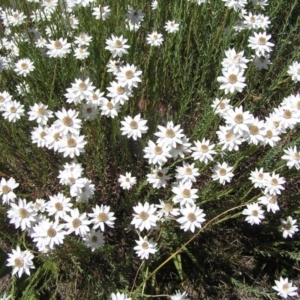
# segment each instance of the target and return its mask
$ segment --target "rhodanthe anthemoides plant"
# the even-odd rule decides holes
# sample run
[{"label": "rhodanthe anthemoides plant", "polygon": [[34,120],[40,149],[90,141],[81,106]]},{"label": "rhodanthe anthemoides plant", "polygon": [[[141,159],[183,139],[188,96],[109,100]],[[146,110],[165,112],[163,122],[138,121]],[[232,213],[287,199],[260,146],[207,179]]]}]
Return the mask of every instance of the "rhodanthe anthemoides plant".
[{"label": "rhodanthe anthemoides plant", "polygon": [[0,216],[3,226],[0,230],[0,259],[4,267],[0,272],[0,299],[110,299],[114,300],[147,299],[265,299],[296,297],[300,279],[299,233],[300,145],[300,66],[298,1],[238,0],[111,1],[85,0],[34,0],[14,1],[4,0],[0,8],[1,31],[0,50]]}]

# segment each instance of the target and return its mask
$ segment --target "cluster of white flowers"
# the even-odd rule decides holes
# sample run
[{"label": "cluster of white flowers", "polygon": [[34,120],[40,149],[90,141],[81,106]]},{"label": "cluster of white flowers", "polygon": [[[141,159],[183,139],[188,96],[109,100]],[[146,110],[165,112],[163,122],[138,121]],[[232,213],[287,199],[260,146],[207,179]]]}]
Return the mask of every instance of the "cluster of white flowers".
[{"label": "cluster of white flowers", "polygon": [[[200,175],[199,166],[209,166],[211,180],[223,185],[230,184],[234,176],[235,165],[222,161],[228,152],[239,151],[243,143],[266,147],[275,147],[281,139],[281,135],[295,128],[300,122],[300,94],[287,96],[263,121],[253,115],[240,104],[234,106],[229,98],[215,98],[211,106],[222,121],[214,137],[208,139],[204,137],[191,143],[189,138],[184,134],[180,124],[175,125],[173,121],[167,121],[166,126],[159,125],[154,135],[157,140],[148,140],[143,152],[152,170],[146,175],[146,182],[156,189],[166,188],[172,182],[171,190],[173,194],[168,200],[158,199],[156,204],[146,201],[138,202],[133,208],[134,212],[130,223],[136,230],[139,237],[133,249],[140,259],[147,259],[159,251],[158,244],[148,233],[158,230],[164,222],[173,222],[185,232],[202,228],[206,215],[199,205],[199,191],[195,186]],[[31,140],[37,147],[46,148],[62,154],[64,158],[76,159],[85,152],[88,137],[81,134],[85,122],[91,122],[101,115],[110,118],[117,118],[122,109],[133,97],[142,80],[142,70],[137,66],[123,60],[131,51],[126,35],[111,34],[105,41],[105,50],[109,51],[111,56],[105,70],[112,79],[106,88],[107,92],[101,91],[83,72],[64,90],[65,104],[57,111],[49,110],[50,103],[36,102],[29,106],[17,100],[7,91],[0,91],[0,111],[4,119],[14,123],[27,114],[29,120],[37,125],[31,131]],[[31,238],[39,252],[48,253],[64,243],[65,236],[76,235],[92,252],[105,245],[105,227],[114,228],[116,217],[110,206],[99,203],[92,207],[92,212],[81,212],[77,206],[77,202],[88,202],[94,197],[96,186],[85,176],[82,164],[72,161],[65,163],[57,176],[61,185],[70,192],[67,196],[62,192],[48,196],[48,200],[40,198],[31,201],[18,197],[14,191],[19,185],[14,178],[1,178],[0,191],[3,205],[8,206],[7,213],[10,224],[23,231]],[[42,0],[39,7],[28,16],[16,9],[0,9],[0,17],[5,28],[5,37],[1,38],[0,48],[6,55],[0,57],[0,72],[12,71],[23,80],[15,87],[20,96],[26,96],[30,92],[29,78],[38,72],[35,61],[28,57],[20,57],[19,42],[30,43],[30,38],[25,34],[11,35],[12,29],[23,24],[30,19],[35,27],[29,32],[33,35],[34,46],[40,50],[41,57],[52,58],[57,62],[72,54],[76,59],[84,61],[90,57],[89,47],[94,44],[94,37],[89,33],[79,31],[79,20],[76,16],[76,8],[90,6],[93,17],[102,24],[111,16],[110,6],[97,4],[95,0],[68,0],[63,15],[64,27],[62,31],[53,24],[40,31],[38,24],[48,21],[62,9],[57,1]],[[269,59],[274,45],[271,41],[271,35],[266,32],[271,22],[264,14],[245,11],[247,0],[222,0],[226,7],[234,9],[241,18],[234,26],[235,31],[251,30],[247,46],[255,52],[251,59],[258,70],[267,69],[271,63]],[[275,213],[280,210],[278,199],[284,189],[285,179],[275,172],[265,172],[263,168],[257,169],[249,174],[254,187],[260,189],[262,194],[255,203],[248,204],[242,213],[250,225],[259,224],[265,219],[263,205],[268,212]],[[244,55],[245,51],[238,51],[233,46],[225,51],[225,58],[221,61],[222,75],[216,78],[221,83],[220,88],[226,95],[241,92],[247,87],[245,73],[251,60]],[[125,116],[120,122],[120,134],[136,141],[148,132],[147,122],[139,113],[134,116]],[[33,256],[29,250],[22,251],[19,246],[8,255],[7,266],[13,267],[12,273],[21,277],[23,273],[30,275],[30,269],[34,269]],[[139,31],[145,15],[141,10],[129,7],[126,16],[126,28],[131,31]],[[288,168],[300,169],[300,154],[295,144],[283,150],[282,159]],[[298,230],[297,220],[288,215],[287,220],[281,219],[279,229],[284,238],[293,237]],[[295,296],[297,288],[281,277],[274,288],[281,297]],[[118,180],[120,187],[126,190],[134,189],[138,181],[131,171],[124,171],[125,175],[120,174]],[[162,46],[165,37],[157,29],[145,37],[145,42],[152,46]],[[300,81],[300,62],[294,62],[287,72],[295,82]],[[172,34],[180,31],[180,23],[169,19],[164,25],[165,32]],[[268,4],[268,0],[252,0],[252,8],[264,10]],[[111,300],[130,300],[126,294],[111,293]],[[178,292],[170,298],[174,300],[186,299],[189,294]],[[153,0],[150,7],[154,10],[159,9],[159,1]],[[187,0],[199,5],[210,1],[204,0]],[[63,31],[67,37],[59,37]],[[175,169],[173,178],[169,172]],[[182,163],[176,166],[178,158]]]}]

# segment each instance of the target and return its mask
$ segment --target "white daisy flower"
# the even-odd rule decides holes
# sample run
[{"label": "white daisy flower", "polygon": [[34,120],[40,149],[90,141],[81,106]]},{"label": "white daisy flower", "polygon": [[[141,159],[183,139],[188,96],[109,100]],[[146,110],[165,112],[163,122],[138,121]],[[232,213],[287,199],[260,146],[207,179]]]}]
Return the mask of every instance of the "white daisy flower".
[{"label": "white daisy flower", "polygon": [[87,143],[88,142],[84,140],[86,136],[81,136],[77,134],[73,134],[69,133],[68,134],[63,136],[61,140],[59,145],[58,152],[63,153],[64,158],[65,157],[70,156],[68,157],[73,158],[76,156],[80,156],[80,154],[85,152],[84,148]]},{"label": "white daisy flower", "polygon": [[88,103],[83,103],[81,109],[81,114],[82,118],[86,121],[91,121],[95,119],[99,114],[99,108],[97,104],[94,104],[90,102]]},{"label": "white daisy flower", "polygon": [[258,56],[265,55],[268,53],[272,52],[272,48],[274,45],[273,43],[269,42],[271,35],[267,35],[267,33],[265,32],[257,32],[259,33],[253,32],[254,36],[250,36],[249,39],[249,46],[250,48],[255,50],[255,54]]},{"label": "white daisy flower", "polygon": [[177,143],[176,141],[176,146],[171,148],[170,153],[173,159],[176,160],[178,157],[183,158],[185,157],[185,154],[190,153],[193,151],[190,149],[191,143],[187,142],[190,140],[184,136],[181,139],[181,143]]},{"label": "white daisy flower", "polygon": [[5,204],[5,203],[9,204],[11,200],[13,203],[17,197],[16,194],[12,191],[19,186],[19,183],[16,182],[14,178],[10,178],[9,180],[4,179],[6,178],[1,178],[0,187],[0,196],[2,196],[2,203]]},{"label": "white daisy flower", "polygon": [[62,38],[57,39],[59,40],[51,40],[50,39],[49,44],[46,44],[46,48],[48,49],[47,53],[49,56],[50,57],[54,57],[54,58],[58,57],[61,58],[65,57],[69,52],[70,54],[71,48],[70,50],[71,44],[66,42],[68,41],[67,40]]},{"label": "white daisy flower", "polygon": [[225,94],[232,93],[236,92],[234,91],[241,92],[246,86],[245,82],[244,84],[245,78],[243,75],[244,73],[243,69],[238,68],[234,67],[230,67],[222,70],[223,76],[221,76],[217,77],[217,81],[221,83],[220,89],[222,90],[224,89]]},{"label": "white daisy flower", "polygon": [[113,228],[114,226],[114,222],[116,218],[114,217],[114,213],[112,212],[110,212],[110,206],[107,206],[102,204],[99,208],[98,204],[97,206],[91,209],[93,209],[93,213],[89,213],[88,215],[91,219],[91,223],[94,224],[93,227],[93,229],[98,229],[96,228],[100,227],[101,231],[105,231],[105,224],[110,227]]},{"label": "white daisy flower", "polygon": [[144,158],[148,158],[149,164],[157,164],[162,165],[167,162],[168,158],[170,158],[172,157],[170,153],[171,147],[171,146],[158,145],[153,142],[154,141],[149,140],[148,143],[148,147],[145,147],[144,152],[146,153],[144,156]]},{"label": "white daisy flower", "polygon": [[87,58],[90,54],[90,52],[86,49],[88,48],[83,47],[79,47],[74,49],[74,57],[77,59],[82,60]]},{"label": "white daisy flower", "polygon": [[300,63],[298,61],[294,61],[292,65],[290,65],[288,71],[287,70],[288,75],[290,75],[291,76],[293,81],[298,82],[300,81]]},{"label": "white daisy flower", "polygon": [[35,268],[32,261],[34,257],[31,252],[27,250],[23,251],[21,251],[20,246],[17,246],[16,249],[12,249],[12,253],[8,253],[9,259],[8,257],[6,266],[11,267],[9,266],[13,267],[13,270],[12,275],[18,274],[16,275],[20,278],[24,272],[25,273],[29,276],[30,274],[30,269],[34,269]]},{"label": "white daisy flower", "polygon": [[129,45],[126,45],[127,39],[123,38],[123,34],[119,37],[115,36],[112,34],[110,39],[106,39],[106,45],[105,49],[110,51],[111,52],[113,57],[117,57],[115,56],[122,57],[124,53],[125,54],[128,54],[128,52],[129,51],[125,50],[129,48]]},{"label": "white daisy flower", "polygon": [[188,181],[183,183],[183,182],[180,181],[179,183],[172,188],[172,191],[175,195],[172,200],[175,203],[180,203],[181,206],[188,204],[194,205],[195,201],[199,196],[197,195],[198,189],[192,189],[192,182]]},{"label": "white daisy flower", "polygon": [[100,19],[104,20],[108,19],[111,13],[109,6],[106,6],[100,5],[98,6],[93,8],[93,12],[92,15],[97,19],[95,20],[100,20]]},{"label": "white daisy flower", "polygon": [[39,125],[38,127],[34,127],[32,131],[31,132],[31,139],[33,144],[37,144],[37,147],[45,147],[47,143],[46,137],[47,135],[48,128],[47,126],[43,126]]},{"label": "white daisy flower", "polygon": [[267,172],[264,172],[263,168],[260,168],[259,171],[256,167],[255,170],[256,171],[252,171],[249,178],[251,180],[254,185],[255,188],[264,188],[266,185],[266,179],[271,175]]},{"label": "white daisy flower", "polygon": [[194,232],[196,228],[201,228],[202,223],[205,222],[205,218],[206,214],[204,214],[202,209],[195,205],[191,205],[187,204],[186,206],[182,207],[181,206],[180,212],[183,216],[177,219],[177,222],[181,224],[180,228],[186,231],[191,230],[189,231]]},{"label": "white daisy flower", "polygon": [[194,141],[195,147],[192,147],[191,150],[193,150],[192,157],[195,159],[193,160],[198,160],[203,163],[208,165],[209,161],[213,161],[213,155],[217,154],[217,152],[213,150],[215,146],[215,144],[210,144],[210,140],[206,140],[204,137],[201,142],[199,141]]},{"label": "white daisy flower", "polygon": [[254,118],[252,114],[251,115],[249,111],[244,111],[242,106],[240,106],[233,109],[229,109],[224,116],[226,124],[227,124],[229,130],[231,130],[234,134],[238,134],[242,136],[246,135],[246,137],[249,133],[249,128],[253,123]]},{"label": "white daisy flower", "polygon": [[280,210],[280,209],[278,205],[277,198],[278,198],[277,195],[275,195],[263,194],[265,195],[258,198],[258,203],[265,205],[267,207],[267,211],[269,212],[272,211],[272,213],[277,213],[275,212]]},{"label": "white daisy flower", "polygon": [[97,89],[93,91],[88,98],[85,99],[86,103],[89,104],[93,104],[99,106],[101,105],[104,100],[108,100],[104,97],[103,98],[104,92],[101,92],[100,89]]},{"label": "white daisy flower", "polygon": [[166,168],[156,167],[151,170],[151,173],[146,175],[147,179],[147,183],[148,181],[151,185],[152,183],[153,188],[158,189],[159,189],[162,187],[166,187],[167,183],[168,180],[172,178],[171,177],[167,175],[168,169]]},{"label": "white daisy flower", "polygon": [[14,123],[21,118],[25,114],[24,111],[24,105],[21,105],[21,103],[15,100],[11,100],[13,101],[9,101],[5,102],[2,108],[3,113],[2,114],[3,117],[10,122],[12,122]]},{"label": "white daisy flower", "polygon": [[230,105],[230,99],[224,98],[215,98],[212,105],[210,106],[214,109],[214,113],[222,117],[222,116],[226,115],[226,112],[230,109],[232,109],[232,105]]},{"label": "white daisy flower", "polygon": [[285,180],[283,177],[278,177],[280,176],[279,174],[275,174],[275,172],[274,171],[271,175],[266,178],[265,185],[265,193],[271,194],[272,195],[281,194],[281,190],[284,190],[285,188],[283,186],[286,181]]},{"label": "white daisy flower", "polygon": [[238,53],[235,52],[237,51],[233,48],[230,48],[226,51],[225,52],[226,57],[227,58],[223,59],[222,64],[223,68],[227,68],[234,67],[241,69],[247,69],[247,65],[246,64],[250,61],[244,57],[244,51],[242,51]]},{"label": "white daisy flower", "polygon": [[159,210],[157,211],[157,215],[160,221],[164,221],[165,219],[180,215],[180,209],[178,208],[174,208],[174,207],[172,203],[166,203],[163,201],[159,199],[160,204],[155,204],[156,208],[161,210]]},{"label": "white daisy flower", "polygon": [[52,111],[47,109],[49,105],[45,105],[41,103],[36,103],[32,106],[30,106],[30,111],[28,111],[29,119],[31,121],[35,121],[39,124],[42,125],[46,125],[48,121],[48,119],[53,117],[53,113]]},{"label": "white daisy flower", "polygon": [[27,203],[28,202],[24,199],[18,199],[18,204],[11,202],[10,204],[10,208],[7,212],[7,215],[10,220],[9,224],[14,224],[16,229],[20,227],[23,230],[31,228],[32,224],[36,221],[37,212],[33,210],[33,204],[31,201]]},{"label": "white daisy flower", "polygon": [[240,134],[235,134],[231,129],[230,131],[230,127],[226,126],[220,126],[218,131],[216,132],[218,136],[219,141],[218,145],[223,145],[222,147],[222,151],[227,151],[225,150],[232,151],[238,151],[239,149],[239,145],[241,145],[244,139],[243,138]]},{"label": "white daisy flower", "polygon": [[144,205],[140,203],[138,203],[138,205],[133,207],[135,214],[133,214],[133,219],[130,223],[135,226],[135,228],[140,230],[141,232],[145,229],[149,231],[151,228],[156,227],[156,222],[158,221],[158,217],[155,215],[156,209],[156,208],[153,204],[149,205],[149,203],[145,201]]},{"label": "white daisy flower", "polygon": [[162,45],[164,38],[163,40],[163,35],[159,33],[156,32],[158,31],[154,31],[150,34],[148,34],[146,39],[148,44],[152,46],[158,46]]},{"label": "white daisy flower", "polygon": [[263,214],[264,214],[264,212],[258,204],[259,203],[251,203],[253,204],[248,204],[246,209],[244,209],[242,213],[243,215],[247,215],[246,220],[246,221],[252,225],[255,224],[260,224],[261,220],[265,218]]},{"label": "white daisy flower", "polygon": [[169,33],[173,33],[178,31],[179,30],[179,26],[180,24],[175,22],[174,20],[172,21],[167,21],[164,27],[167,32]]},{"label": "white daisy flower", "polygon": [[65,135],[69,133],[75,134],[79,134],[79,132],[81,128],[81,123],[82,123],[81,119],[77,118],[79,113],[76,110],[70,109],[67,111],[63,106],[62,111],[57,111],[55,114],[58,119],[55,121],[53,125],[57,127],[61,133],[61,134]]},{"label": "white daisy flower", "polygon": [[221,165],[218,161],[217,165],[214,166],[212,170],[213,172],[212,179],[215,181],[219,180],[218,181],[225,186],[226,182],[230,182],[232,178],[234,175],[232,172],[233,167],[229,166],[226,162],[223,162]]},{"label": "white daisy flower", "polygon": [[50,200],[46,204],[46,212],[47,210],[49,216],[54,216],[55,220],[63,219],[66,217],[67,213],[71,211],[73,206],[73,205],[70,201],[72,200],[71,199],[66,197],[61,193],[59,193],[53,196],[49,196]]},{"label": "white daisy flower", "polygon": [[291,281],[290,283],[288,278],[282,278],[281,276],[279,281],[275,280],[275,283],[276,285],[272,287],[277,293],[277,295],[286,299],[289,297],[299,296],[297,295],[299,294],[295,291],[299,288],[292,286],[292,282]]},{"label": "white daisy flower", "polygon": [[143,120],[140,115],[140,113],[133,118],[129,116],[125,117],[125,121],[121,121],[121,123],[123,126],[122,128],[121,126],[122,135],[127,135],[127,139],[131,137],[135,140],[142,137],[142,134],[145,134],[149,128],[146,126],[147,120]]},{"label": "white daisy flower", "polygon": [[119,181],[120,185],[123,189],[127,189],[128,190],[132,188],[132,186],[136,184],[136,177],[131,176],[131,172],[126,172],[125,177],[124,175],[120,175],[119,180],[118,178],[118,183]]},{"label": "white daisy flower", "polygon": [[298,170],[300,170],[300,154],[298,151],[296,146],[292,147],[290,147],[284,150],[285,155],[284,155],[280,158],[287,161],[286,163],[287,165],[290,169],[293,167],[294,167]]},{"label": "white daisy flower", "polygon": [[229,8],[233,8],[236,11],[238,11],[244,8],[247,3],[247,0],[223,0],[221,1],[226,2],[225,5],[226,6]]},{"label": "white daisy flower", "polygon": [[[181,293],[180,291],[176,291],[175,295],[173,295],[169,298],[172,300],[182,300],[187,299],[188,295],[186,292]],[[197,0],[200,1],[207,1],[205,0]]]},{"label": "white daisy flower", "polygon": [[105,240],[104,242],[104,237],[103,233],[99,231],[95,231],[94,229],[91,229],[89,233],[88,231],[86,234],[83,238],[84,243],[89,249],[90,247],[92,252],[101,247],[104,246]]},{"label": "white daisy flower", "polygon": [[180,181],[183,183],[188,182],[196,182],[196,177],[200,175],[199,170],[199,169],[194,167],[195,165],[194,163],[192,164],[187,163],[183,162],[183,166],[181,168],[180,166],[176,167],[176,173],[177,173],[175,177]]},{"label": "white daisy flower", "polygon": [[107,100],[108,99],[103,99],[102,103],[100,105],[101,115],[105,115],[105,116],[113,118],[117,116],[120,111],[121,106],[119,105],[121,104],[112,99],[111,101]]},{"label": "white daisy flower", "polygon": [[87,226],[91,223],[87,218],[87,217],[86,213],[80,214],[78,208],[76,208],[70,211],[70,215],[66,215],[63,220],[68,223],[65,224],[65,229],[67,230],[67,234],[70,234],[74,232],[77,235],[81,235],[79,236],[84,237],[90,230],[91,229]]},{"label": "white daisy flower", "polygon": [[15,65],[14,71],[18,74],[16,75],[21,75],[25,77],[31,72],[35,69],[35,68],[32,61],[30,59],[26,58],[25,59],[21,59],[16,62]]},{"label": "white daisy flower", "polygon": [[120,67],[120,71],[117,75],[117,79],[122,86],[128,86],[128,88],[135,87],[137,87],[139,82],[141,82],[141,78],[140,77],[143,71],[137,70],[136,66],[127,64],[126,66],[122,67]]},{"label": "white daisy flower", "polygon": [[136,240],[137,246],[134,247],[134,249],[140,259],[148,259],[150,254],[153,254],[157,252],[158,251],[156,248],[157,243],[154,242],[153,239],[148,240],[148,238],[146,237],[142,238],[140,235],[139,240]]},{"label": "white daisy flower", "polygon": [[256,68],[259,70],[265,69],[267,70],[270,68],[268,67],[271,63],[270,59],[270,55],[268,54],[263,55],[265,56],[259,55],[261,56],[253,56],[253,62]]},{"label": "white daisy flower", "polygon": [[107,90],[110,92],[106,95],[109,97],[117,103],[120,103],[122,106],[126,101],[130,100],[129,99],[132,95],[131,89],[127,86],[124,86],[120,83],[115,81],[111,81],[113,82],[110,82],[110,87],[107,87]]},{"label": "white daisy flower", "polygon": [[64,224],[59,224],[59,221],[57,220],[54,222],[47,219],[44,219],[33,227],[33,232],[30,237],[32,237],[34,242],[36,242],[38,248],[43,251],[43,252],[48,250],[46,249],[53,250],[55,246],[55,245],[59,245],[62,244],[66,234],[67,234],[65,230],[63,230],[65,226]]},{"label": "white daisy flower", "polygon": [[182,133],[183,129],[180,129],[180,125],[176,125],[175,127],[173,121],[169,121],[168,123],[167,121],[167,126],[165,127],[158,125],[158,129],[161,131],[155,133],[155,135],[160,138],[158,138],[157,143],[161,145],[172,146],[174,149],[176,146],[176,144],[181,144],[182,142],[181,138],[185,135]]},{"label": "white daisy flower", "polygon": [[292,238],[295,233],[299,231],[296,219],[292,219],[292,218],[290,215],[286,220],[282,219],[280,219],[281,223],[281,225],[279,229],[283,232],[283,237],[285,238],[290,237]]}]

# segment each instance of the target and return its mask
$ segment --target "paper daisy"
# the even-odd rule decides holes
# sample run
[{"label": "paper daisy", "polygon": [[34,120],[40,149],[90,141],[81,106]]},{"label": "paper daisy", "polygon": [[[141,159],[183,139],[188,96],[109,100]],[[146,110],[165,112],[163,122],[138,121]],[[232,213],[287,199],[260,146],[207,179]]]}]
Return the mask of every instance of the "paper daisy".
[{"label": "paper daisy", "polygon": [[254,203],[252,204],[248,204],[246,209],[244,209],[242,213],[243,215],[247,215],[246,220],[246,221],[252,225],[255,224],[260,224],[261,220],[265,218],[263,214],[264,214],[264,212],[258,204],[259,203]]},{"label": "paper daisy", "polygon": [[285,278],[280,277],[280,280],[275,280],[275,283],[276,285],[272,287],[277,293],[277,295],[286,299],[289,297],[293,297],[298,295],[299,294],[295,291],[299,289],[297,287],[293,287],[292,283],[291,281],[290,283],[288,278],[283,279]]},{"label": "paper daisy", "polygon": [[179,210],[182,215],[182,217],[178,218],[176,221],[182,225],[179,227],[185,231],[191,230],[189,231],[194,232],[196,228],[201,228],[201,223],[205,222],[205,218],[206,214],[204,214],[202,209],[201,209],[195,205],[191,205],[187,204],[187,205],[183,207]]},{"label": "paper daisy", "polygon": [[118,181],[120,184],[120,185],[123,189],[127,189],[127,190],[131,189],[132,186],[136,184],[136,177],[132,177],[131,174],[131,172],[126,172],[125,177],[124,175],[120,175],[120,176],[118,180]]},{"label": "paper daisy", "polygon": [[213,172],[212,178],[214,181],[218,181],[222,184],[225,185],[227,181],[229,183],[234,175],[232,172],[233,167],[229,166],[226,162],[221,163],[223,164],[218,163],[214,166],[212,170]]},{"label": "paper daisy", "polygon": [[141,231],[145,229],[149,231],[152,228],[156,226],[156,222],[158,221],[158,217],[155,215],[156,209],[156,208],[153,203],[151,205],[147,202],[145,202],[144,205],[142,203],[138,203],[138,205],[133,207],[135,214],[133,214],[133,219],[131,222],[131,224]]},{"label": "paper daisy", "polygon": [[6,266],[13,267],[13,270],[12,275],[18,274],[16,275],[20,278],[24,272],[25,273],[29,276],[30,274],[30,269],[34,269],[35,268],[32,261],[34,257],[31,252],[27,250],[23,251],[22,252],[20,248],[18,245],[16,249],[12,249],[12,253],[8,253],[9,259],[8,257]]},{"label": "paper daisy", "polygon": [[142,134],[145,134],[149,128],[146,126],[147,120],[143,120],[140,115],[140,113],[133,118],[129,116],[125,117],[124,119],[126,120],[120,122],[123,126],[121,127],[122,135],[127,135],[127,138],[131,138],[131,137],[135,140],[142,137]]},{"label": "paper daisy", "polygon": [[146,237],[139,237],[139,240],[136,240],[137,246],[134,247],[134,249],[139,257],[141,258],[139,259],[148,259],[150,254],[153,254],[157,252],[158,251],[156,248],[157,243],[154,242],[153,239],[148,240],[148,238]]},{"label": "paper daisy", "polygon": [[107,206],[102,204],[99,208],[98,204],[97,206],[91,209],[93,209],[93,213],[89,213],[88,215],[91,219],[91,223],[94,224],[93,227],[93,229],[98,229],[96,228],[100,227],[101,231],[105,231],[105,224],[110,227],[113,228],[114,226],[114,222],[116,218],[114,217],[114,213],[112,212],[110,212],[110,206]]},{"label": "paper daisy", "polygon": [[286,220],[282,219],[280,220],[281,222],[280,231],[284,232],[283,233],[283,237],[285,238],[290,237],[292,238],[295,233],[299,231],[296,219],[292,219],[292,218],[290,215]]},{"label": "paper daisy", "polygon": [[229,68],[225,68],[222,70],[223,76],[221,76],[217,77],[217,81],[221,83],[220,90],[224,90],[225,94],[237,92],[242,92],[242,91],[246,86],[247,85],[243,82],[245,81],[245,77],[243,76],[244,72],[243,69],[242,69],[235,67],[231,67]]}]

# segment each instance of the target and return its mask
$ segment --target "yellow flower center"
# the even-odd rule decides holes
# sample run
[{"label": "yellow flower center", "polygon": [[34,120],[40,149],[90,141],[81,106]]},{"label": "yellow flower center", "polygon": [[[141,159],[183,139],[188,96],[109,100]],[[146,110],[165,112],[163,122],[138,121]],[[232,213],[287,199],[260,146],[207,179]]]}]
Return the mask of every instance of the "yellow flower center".
[{"label": "yellow flower center", "polygon": [[137,129],[138,127],[138,123],[134,120],[132,120],[129,125],[131,129]]},{"label": "yellow flower center", "polygon": [[163,173],[159,171],[158,170],[155,174],[156,178],[160,179],[163,178]]},{"label": "yellow flower center", "polygon": [[74,228],[78,228],[81,224],[81,220],[77,218],[73,220],[72,223],[72,227]]},{"label": "yellow flower center", "polygon": [[145,248],[145,250],[149,248],[149,244],[147,242],[143,242],[141,246],[144,250]]},{"label": "yellow flower center", "polygon": [[87,88],[87,86],[85,82],[81,82],[78,86],[79,90],[81,91],[85,91]]},{"label": "yellow flower center", "polygon": [[249,127],[251,128],[249,130],[251,135],[257,135],[259,132],[259,128],[257,126],[253,125]]},{"label": "yellow flower center", "polygon": [[227,173],[226,169],[222,168],[219,170],[220,177],[221,176],[225,176]]},{"label": "yellow flower center", "polygon": [[120,40],[116,40],[115,43],[115,47],[117,48],[121,48],[123,45],[121,41]]},{"label": "yellow flower center", "polygon": [[21,268],[24,264],[24,260],[20,257],[18,259],[17,257],[14,261],[15,268],[16,267]]},{"label": "yellow flower center", "polygon": [[191,193],[189,189],[184,189],[182,192],[182,196],[185,198],[189,198],[191,195]]},{"label": "yellow flower center", "polygon": [[234,74],[232,74],[228,76],[228,82],[231,84],[235,84],[237,81],[237,76]]},{"label": "yellow flower center", "polygon": [[244,119],[243,115],[241,114],[237,114],[234,119],[234,121],[238,124],[239,124],[243,123]]},{"label": "yellow flower center", "polygon": [[108,219],[108,217],[106,213],[102,212],[98,214],[97,219],[101,222],[106,222]]},{"label": "yellow flower center", "polygon": [[54,206],[57,211],[61,211],[63,208],[63,206],[61,202],[56,202]]},{"label": "yellow flower center", "polygon": [[165,134],[167,138],[173,138],[175,135],[175,131],[174,133],[173,129],[167,129]]},{"label": "yellow flower center", "polygon": [[265,45],[267,40],[265,40],[267,39],[263,37],[259,37],[258,42],[259,45]]},{"label": "yellow flower center", "polygon": [[2,190],[3,194],[8,194],[11,190],[11,188],[9,186],[5,185],[2,187]]},{"label": "yellow flower center", "polygon": [[173,205],[169,203],[166,203],[164,207],[164,210],[167,212],[171,212],[173,209]]},{"label": "yellow flower center", "polygon": [[50,237],[55,237],[57,233],[55,229],[51,227],[47,230],[47,235]]},{"label": "yellow flower center", "polygon": [[62,120],[63,125],[67,126],[71,126],[73,123],[73,121],[71,117],[67,116],[65,116]]},{"label": "yellow flower center", "polygon": [[20,67],[24,70],[28,69],[28,64],[26,63],[21,63]]},{"label": "yellow flower center", "polygon": [[131,79],[134,75],[134,73],[130,70],[129,70],[125,72],[125,76],[127,79]]},{"label": "yellow flower center", "polygon": [[149,214],[147,212],[143,211],[140,213],[139,214],[140,219],[144,221],[148,219],[149,218]]},{"label": "yellow flower center", "polygon": [[62,44],[59,40],[56,40],[53,44],[54,48],[60,50],[58,49],[62,49],[63,45]]},{"label": "yellow flower center", "polygon": [[187,215],[187,219],[191,222],[192,222],[196,221],[196,215],[194,213],[190,213]]},{"label": "yellow flower center", "polygon": [[77,144],[75,139],[73,138],[68,138],[67,142],[67,146],[71,148],[75,147]]},{"label": "yellow flower center", "polygon": [[23,219],[23,218],[27,218],[28,216],[28,211],[24,208],[20,208],[18,211],[18,213],[19,217]]},{"label": "yellow flower center", "polygon": [[113,109],[114,105],[110,102],[109,101],[106,105],[106,106],[109,110]]}]

